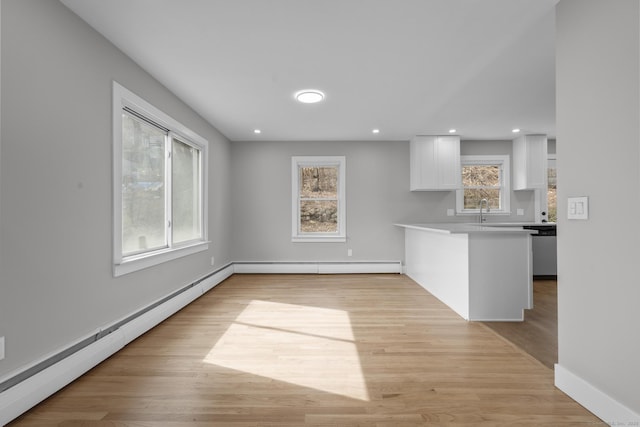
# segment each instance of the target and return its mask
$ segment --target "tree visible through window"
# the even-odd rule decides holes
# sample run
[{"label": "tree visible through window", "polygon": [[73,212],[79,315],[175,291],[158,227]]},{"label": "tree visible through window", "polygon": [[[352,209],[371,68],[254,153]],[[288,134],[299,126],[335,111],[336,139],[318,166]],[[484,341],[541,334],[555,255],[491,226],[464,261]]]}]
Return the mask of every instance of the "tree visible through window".
[{"label": "tree visible through window", "polygon": [[477,209],[482,199],[486,199],[490,209],[500,209],[501,203],[501,190],[500,167],[497,165],[464,165],[462,168],[462,179],[464,190],[464,209]]},{"label": "tree visible through window", "polygon": [[207,249],[208,245],[205,222],[206,214],[206,161],[207,141],[202,138],[126,89],[114,82],[113,118],[114,122],[114,272],[116,276]]},{"label": "tree visible through window", "polygon": [[499,155],[492,156],[468,155],[461,157],[462,189],[457,190],[457,213],[475,213],[479,211],[480,201],[486,198],[491,213],[508,213],[510,208],[509,187],[509,156]]},{"label": "tree visible through window", "polygon": [[548,222],[557,222],[557,199],[556,194],[557,186],[556,163],[555,157],[552,159],[548,159],[548,164],[547,175],[548,179],[547,198],[547,202]]},{"label": "tree visible through window", "polygon": [[304,233],[327,232],[334,233],[338,231],[338,167],[299,167],[300,179],[300,231]]},{"label": "tree visible through window", "polygon": [[123,111],[122,118],[122,253],[125,256],[148,250],[166,247],[165,230],[165,141],[167,132]]},{"label": "tree visible through window", "polygon": [[292,176],[293,206],[292,217],[293,221],[292,236],[293,241],[345,241],[345,212],[344,157],[292,157]]}]

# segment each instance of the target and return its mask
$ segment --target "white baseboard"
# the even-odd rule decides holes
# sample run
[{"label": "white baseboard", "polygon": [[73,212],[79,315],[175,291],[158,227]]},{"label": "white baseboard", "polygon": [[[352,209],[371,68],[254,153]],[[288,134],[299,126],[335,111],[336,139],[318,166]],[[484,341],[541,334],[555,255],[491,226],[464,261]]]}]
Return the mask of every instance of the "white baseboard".
[{"label": "white baseboard", "polygon": [[361,262],[238,262],[234,263],[234,272],[241,274],[342,274],[381,273],[402,273],[402,266],[400,261],[365,261]]},{"label": "white baseboard", "polygon": [[41,371],[1,393],[0,394],[0,425],[4,425],[62,388],[125,346],[123,334],[117,331],[105,337],[63,359],[51,367]]},{"label": "white baseboard", "polygon": [[317,263],[273,263],[265,262],[247,263],[241,262],[243,263],[234,263],[234,273],[243,274],[318,274]]},{"label": "white baseboard", "polygon": [[[139,315],[133,313],[123,319],[132,319],[124,323],[116,322],[114,326],[102,328],[96,335],[96,340],[66,357],[30,376],[0,393],[0,426],[6,424],[76,379],[121,349],[127,344],[181,309],[233,274],[233,265],[229,264],[208,277],[196,282],[193,286],[169,299],[163,300],[152,308]],[[12,376],[17,376],[27,370],[26,368],[20,372],[16,372]],[[42,362],[52,358],[49,354]],[[31,369],[38,364],[33,364],[28,369]]]},{"label": "white baseboard", "polygon": [[629,426],[634,425],[639,425],[640,421],[640,415],[575,374],[565,368],[559,364],[555,364],[555,386],[565,393],[588,410],[607,423],[611,425]]},{"label": "white baseboard", "polygon": [[234,269],[233,264],[230,264],[218,271],[212,275],[204,279],[199,283],[202,289],[203,294],[207,292],[220,283],[229,277],[234,274]]}]

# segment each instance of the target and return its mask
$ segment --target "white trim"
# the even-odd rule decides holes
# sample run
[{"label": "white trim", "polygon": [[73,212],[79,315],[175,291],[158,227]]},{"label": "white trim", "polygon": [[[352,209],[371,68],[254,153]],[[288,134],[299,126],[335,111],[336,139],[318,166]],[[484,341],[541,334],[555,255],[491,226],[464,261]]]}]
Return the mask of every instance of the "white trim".
[{"label": "white trim", "polygon": [[[346,156],[292,156],[292,228],[291,241],[296,243],[311,242],[346,242]],[[301,233],[299,230],[299,168],[302,166],[329,166],[338,167],[338,231],[335,233]]]},{"label": "white trim", "polygon": [[361,262],[238,262],[234,263],[234,272],[240,274],[352,274],[369,273],[373,274],[378,273],[397,273],[402,274],[402,265],[400,261],[363,261]]},{"label": "white trim", "polygon": [[143,254],[137,257],[130,257],[119,264],[114,264],[113,269],[113,275],[116,277],[136,271],[154,266],[165,262],[208,250],[210,242],[198,242],[198,243],[187,246],[170,249],[166,248],[158,251]]},{"label": "white trim", "polygon": [[[498,210],[493,209],[485,214],[489,216],[498,215],[511,215],[510,206],[511,187],[510,168],[510,155],[465,155],[460,156],[461,162],[461,172],[465,165],[474,164],[491,164],[500,165],[501,169],[501,208]],[[456,215],[479,215],[479,209],[464,209],[464,185],[461,189],[456,190]]]},{"label": "white trim", "polygon": [[10,388],[0,394],[0,425],[4,425],[62,388],[125,346],[122,333],[115,332],[62,360],[53,366],[38,373]]},{"label": "white trim", "polygon": [[[88,345],[54,364],[0,393],[0,425],[6,424],[65,386],[121,349],[130,342],[184,307],[233,274],[233,265],[229,264],[209,277],[203,279],[187,290],[178,294],[141,315],[136,317]],[[24,368],[19,372],[15,372],[4,380],[14,377],[28,369]],[[98,331],[98,337],[100,331],[108,331],[113,327],[105,327]],[[122,320],[136,315],[137,312],[127,316]],[[38,365],[33,363],[29,368]],[[73,348],[72,344],[66,348]]]},{"label": "white trim", "polygon": [[640,415],[583,379],[559,364],[555,364],[555,386],[595,415],[610,425],[616,425],[625,426],[638,425],[640,422]]},{"label": "white trim", "polygon": [[320,263],[318,266],[318,274],[357,274],[364,273],[368,274],[383,273],[395,273],[402,274],[402,265],[400,261],[394,262],[364,263]]},{"label": "white trim", "polygon": [[[115,277],[209,249],[208,247],[208,141],[115,81],[113,81],[112,116],[112,128],[113,150],[112,154],[113,174],[113,249],[113,273]],[[201,180],[200,184],[201,224],[202,238],[184,245],[173,245],[171,241],[171,231],[167,229],[169,247],[155,251],[145,252],[144,254],[124,257],[122,253],[122,141],[122,111],[125,106],[168,129],[166,151],[171,152],[173,138],[177,137],[179,141],[191,145],[200,150],[200,168]],[[170,186],[166,186],[168,191],[166,202],[170,206],[171,201]],[[169,166],[166,172],[167,177],[171,177],[171,171]],[[170,213],[171,209],[165,208]]]},{"label": "white trim", "polygon": [[313,263],[275,263],[259,262],[257,263],[234,263],[234,273],[243,274],[317,274],[317,264]]},{"label": "white trim", "polygon": [[337,235],[339,236],[325,235],[326,234],[316,236],[310,235],[306,235],[302,234],[301,237],[292,236],[291,241],[295,243],[309,243],[313,242],[318,243],[318,242],[327,243],[342,243],[346,242],[346,237]]}]

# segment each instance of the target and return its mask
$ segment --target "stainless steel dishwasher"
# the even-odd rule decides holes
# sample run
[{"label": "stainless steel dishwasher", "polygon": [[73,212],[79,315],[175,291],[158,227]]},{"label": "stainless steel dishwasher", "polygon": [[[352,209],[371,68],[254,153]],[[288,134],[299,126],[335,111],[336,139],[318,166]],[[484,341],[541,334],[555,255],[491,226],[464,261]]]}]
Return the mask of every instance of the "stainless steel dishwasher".
[{"label": "stainless steel dishwasher", "polygon": [[557,277],[557,257],[556,234],[556,224],[545,224],[543,225],[537,225],[523,226],[523,228],[537,230],[538,234],[532,235],[533,271],[533,276],[554,278]]}]

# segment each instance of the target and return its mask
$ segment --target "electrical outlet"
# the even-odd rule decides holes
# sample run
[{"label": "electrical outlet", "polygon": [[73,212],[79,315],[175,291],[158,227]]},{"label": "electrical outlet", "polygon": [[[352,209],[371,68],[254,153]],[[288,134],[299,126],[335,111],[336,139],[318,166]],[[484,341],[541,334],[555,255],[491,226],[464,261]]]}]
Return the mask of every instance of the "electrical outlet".
[{"label": "electrical outlet", "polygon": [[447,216],[454,216],[455,214],[455,213],[454,209],[449,208],[448,210],[447,208]]},{"label": "electrical outlet", "polygon": [[4,359],[5,355],[5,337],[0,337],[0,360]]},{"label": "electrical outlet", "polygon": [[215,264],[215,258],[213,255],[210,260],[211,266],[214,266]]},{"label": "electrical outlet", "polygon": [[520,208],[518,208],[517,211],[517,216],[524,216],[524,209]]},{"label": "electrical outlet", "polygon": [[347,254],[347,256],[351,257],[353,253],[352,250],[353,249],[348,249]]}]

